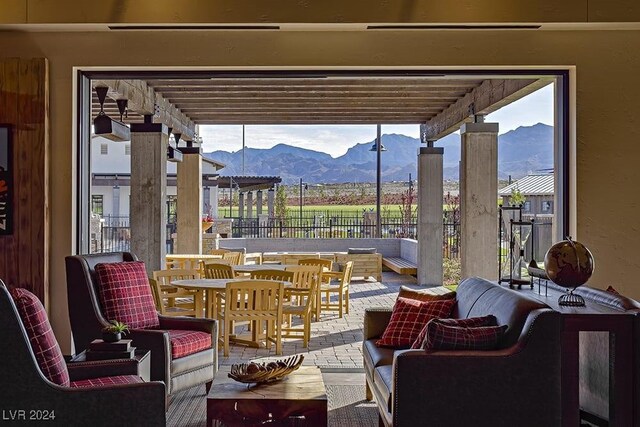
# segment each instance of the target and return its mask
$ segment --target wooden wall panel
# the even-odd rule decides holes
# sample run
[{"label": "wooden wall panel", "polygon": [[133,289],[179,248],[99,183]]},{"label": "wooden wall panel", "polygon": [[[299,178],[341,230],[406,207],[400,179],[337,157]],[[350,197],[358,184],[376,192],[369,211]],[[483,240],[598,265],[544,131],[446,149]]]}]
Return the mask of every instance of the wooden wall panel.
[{"label": "wooden wall panel", "polygon": [[45,58],[39,59],[9,59],[0,61],[0,123],[13,125],[13,168],[14,190],[13,208],[14,226],[13,234],[9,236],[0,236],[0,252],[4,255],[0,261],[0,278],[10,286],[24,287],[32,291],[48,306],[49,211],[48,202],[49,183],[48,170],[49,145],[48,122],[48,65]]}]

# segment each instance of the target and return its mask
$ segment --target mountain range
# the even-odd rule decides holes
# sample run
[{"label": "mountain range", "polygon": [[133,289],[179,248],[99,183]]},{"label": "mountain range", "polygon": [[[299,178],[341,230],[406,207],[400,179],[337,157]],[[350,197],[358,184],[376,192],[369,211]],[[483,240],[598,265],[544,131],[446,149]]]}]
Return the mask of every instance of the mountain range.
[{"label": "mountain range", "polygon": [[[292,146],[282,143],[268,149],[245,148],[245,175],[272,176],[280,176],[285,184],[297,183],[300,177],[310,183],[374,182],[376,178],[376,156],[370,149],[374,141],[352,145],[344,155],[334,158],[326,153]],[[498,177],[505,180],[510,175],[515,179],[532,172],[553,168],[553,127],[541,123],[530,126],[523,126],[500,135],[498,139]],[[419,139],[397,134],[383,134],[381,143],[388,150],[382,153],[381,166],[383,181],[406,181],[411,172],[413,179],[417,179],[416,161],[417,151],[420,145]],[[436,142],[435,146],[444,147],[444,178],[450,180],[458,180],[458,166],[460,158],[460,134],[451,134]],[[222,171],[225,176],[241,174],[242,164],[242,150],[230,152],[220,150],[203,154],[227,165]]]}]

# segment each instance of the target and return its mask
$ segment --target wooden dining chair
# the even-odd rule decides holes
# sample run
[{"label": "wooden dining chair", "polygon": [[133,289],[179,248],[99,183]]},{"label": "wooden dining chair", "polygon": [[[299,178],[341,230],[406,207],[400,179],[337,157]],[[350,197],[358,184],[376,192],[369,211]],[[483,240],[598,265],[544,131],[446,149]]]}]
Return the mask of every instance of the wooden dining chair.
[{"label": "wooden dining chair", "polygon": [[222,258],[224,261],[228,261],[231,265],[241,265],[243,262],[243,253],[241,252],[229,251],[222,254]]},{"label": "wooden dining chair", "polygon": [[217,261],[205,262],[203,264],[203,274],[205,278],[210,279],[231,279],[235,277],[233,267],[228,263],[223,260]]},{"label": "wooden dining chair", "polygon": [[[200,278],[200,274],[198,270],[190,269],[172,269],[168,270],[161,270],[153,271],[151,278],[157,282],[159,295],[159,299],[165,307],[177,307],[185,310],[182,315],[197,316],[196,308],[202,305],[196,303],[196,298],[202,298],[202,295],[196,291],[181,289],[171,285],[172,281],[177,280],[196,279]],[[170,311],[177,312],[175,309]]]},{"label": "wooden dining chair", "polygon": [[208,252],[209,255],[219,255],[222,257],[223,254],[230,252],[230,250],[226,249],[210,249]]},{"label": "wooden dining chair", "polygon": [[282,333],[281,324],[283,305],[283,292],[284,286],[282,282],[261,280],[245,280],[228,283],[225,290],[225,298],[227,302],[222,314],[222,322],[224,330],[223,353],[226,358],[229,354],[229,339],[232,332],[234,322],[245,321],[257,323],[261,329],[264,322],[266,331],[265,342],[266,347],[271,349],[271,342],[275,343],[277,356],[282,354]]},{"label": "wooden dining chair", "polygon": [[[349,289],[353,268],[353,262],[351,261],[346,262],[339,278],[329,284],[322,284],[320,287],[320,293],[324,295],[325,299],[323,302],[321,297],[320,308],[325,311],[338,311],[340,319],[342,318],[344,313],[349,314]],[[337,294],[338,303],[331,303],[331,294]]]},{"label": "wooden dining chair", "polygon": [[[307,258],[298,260],[298,265],[309,266],[321,266],[321,273],[326,272],[332,271],[334,265],[333,260],[321,258]],[[321,295],[318,290],[316,297],[316,301],[314,305],[314,313],[316,320],[320,320],[320,315],[321,307],[320,309],[321,299],[320,301]],[[319,281],[319,286],[325,285],[329,286],[331,279],[330,275],[321,274]]]},{"label": "wooden dining chair", "polygon": [[195,317],[195,310],[188,308],[184,308],[180,306],[169,306],[168,302],[165,297],[163,292],[160,287],[160,286],[156,280],[152,278],[149,278],[149,283],[155,303],[156,309],[160,315],[171,316],[184,316]]},{"label": "wooden dining chair", "polygon": [[263,269],[261,270],[256,270],[250,273],[250,278],[260,280],[276,280],[281,281],[292,282],[295,273],[277,269]]},{"label": "wooden dining chair", "polygon": [[[282,326],[282,338],[298,338],[302,337],[303,343],[303,347],[308,347],[308,343],[311,337],[311,319],[314,313],[314,308],[316,304],[316,298],[321,271],[321,267],[317,266],[292,266],[286,268],[286,271],[294,273],[292,281],[292,287],[285,289],[285,295],[289,297],[287,302],[283,304],[283,314],[287,319],[287,326]],[[299,326],[293,326],[293,316],[299,316],[303,323]]]}]

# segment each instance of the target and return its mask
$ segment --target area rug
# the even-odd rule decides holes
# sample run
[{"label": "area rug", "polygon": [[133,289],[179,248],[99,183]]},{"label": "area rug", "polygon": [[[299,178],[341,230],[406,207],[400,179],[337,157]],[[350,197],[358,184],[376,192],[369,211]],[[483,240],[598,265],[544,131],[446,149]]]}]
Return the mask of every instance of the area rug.
[{"label": "area rug", "polygon": [[[378,425],[378,415],[375,402],[366,401],[364,387],[359,385],[326,385],[329,407],[328,426],[345,427],[369,427]],[[192,388],[176,394],[173,398],[167,414],[167,427],[204,427],[206,423],[206,399],[204,386]]]}]

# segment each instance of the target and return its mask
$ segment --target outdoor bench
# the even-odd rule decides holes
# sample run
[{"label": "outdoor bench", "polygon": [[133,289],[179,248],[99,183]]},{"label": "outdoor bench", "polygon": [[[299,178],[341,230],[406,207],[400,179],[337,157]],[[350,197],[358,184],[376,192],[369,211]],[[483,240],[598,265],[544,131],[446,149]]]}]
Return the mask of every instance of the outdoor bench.
[{"label": "outdoor bench", "polygon": [[400,257],[383,257],[382,264],[386,267],[399,274],[404,275],[417,275],[417,265],[413,262]]}]

